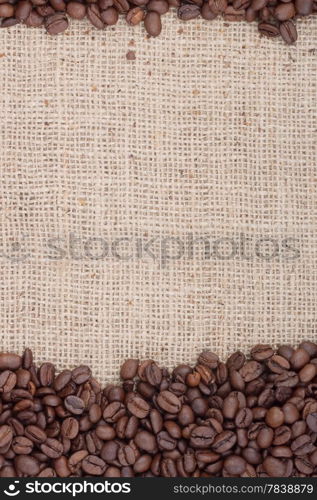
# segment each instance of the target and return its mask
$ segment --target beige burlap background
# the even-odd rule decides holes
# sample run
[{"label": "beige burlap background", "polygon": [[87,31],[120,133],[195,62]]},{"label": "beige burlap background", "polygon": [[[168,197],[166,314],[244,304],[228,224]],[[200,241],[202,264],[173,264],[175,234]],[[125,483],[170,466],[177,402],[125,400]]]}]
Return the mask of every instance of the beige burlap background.
[{"label": "beige burlap background", "polygon": [[[222,21],[180,23],[173,14],[165,16],[162,36],[148,40],[142,28],[131,29],[122,22],[115,28],[100,33],[84,23],[74,24],[67,34],[52,39],[42,31],[20,27],[0,31],[1,207],[1,294],[0,311],[1,349],[20,351],[26,344],[37,350],[36,360],[52,359],[61,367],[89,362],[100,379],[116,379],[119,362],[129,356],[154,357],[169,366],[181,361],[191,362],[202,348],[211,348],[223,356],[237,347],[245,349],[255,342],[297,342],[305,338],[316,339],[317,260],[316,179],[317,18],[298,23],[299,42],[291,48],[276,40],[259,39],[256,27],[239,23],[226,27]],[[198,249],[194,258],[184,257],[163,263],[146,255],[122,261],[113,255],[97,260],[85,255],[77,260],[65,243],[71,233],[82,241],[96,237],[112,243],[120,237],[161,241],[172,236],[184,239],[186,235],[237,238],[241,232],[254,242],[268,236],[280,245],[280,256],[269,260],[257,257],[252,249],[250,258],[203,258]],[[294,238],[299,257],[289,261],[287,249],[281,250],[284,238]],[[59,254],[48,247],[50,238],[62,238],[56,245],[68,250],[62,258],[51,260]],[[128,62],[126,53],[133,50],[137,59]]]}]

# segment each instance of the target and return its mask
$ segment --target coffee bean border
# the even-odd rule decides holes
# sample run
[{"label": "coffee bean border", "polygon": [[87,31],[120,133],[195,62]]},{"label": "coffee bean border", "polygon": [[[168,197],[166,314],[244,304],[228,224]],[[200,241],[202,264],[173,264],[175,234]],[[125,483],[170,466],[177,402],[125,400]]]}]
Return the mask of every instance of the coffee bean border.
[{"label": "coffee bean border", "polygon": [[162,27],[161,16],[168,12],[170,8],[177,9],[177,17],[183,21],[187,21],[200,17],[210,22],[221,15],[226,21],[233,22],[238,21],[257,22],[259,33],[267,37],[281,37],[288,44],[294,43],[297,39],[297,30],[293,21],[300,16],[308,16],[317,13],[317,0],[184,0],[133,0],[133,2],[125,0],[0,0],[0,9],[1,27],[11,27],[21,22],[30,27],[37,27],[44,26],[49,34],[54,35],[64,32],[68,27],[70,18],[80,20],[87,18],[95,28],[102,29],[116,24],[120,15],[124,16],[128,25],[133,26],[143,22],[148,35],[154,37],[160,35]]},{"label": "coffee bean border", "polygon": [[257,345],[252,348],[248,358],[241,352],[235,352],[225,362],[221,362],[215,353],[207,351],[200,354],[194,367],[182,363],[170,371],[152,360],[127,359],[120,369],[121,384],[109,384],[103,388],[93,377],[89,366],[80,366],[57,373],[54,365],[48,361],[36,368],[31,350],[27,348],[22,356],[11,353],[0,353],[0,477],[84,477],[88,476],[111,477],[309,477],[317,477],[317,344],[306,340],[295,349],[285,344],[275,350],[270,345]]}]

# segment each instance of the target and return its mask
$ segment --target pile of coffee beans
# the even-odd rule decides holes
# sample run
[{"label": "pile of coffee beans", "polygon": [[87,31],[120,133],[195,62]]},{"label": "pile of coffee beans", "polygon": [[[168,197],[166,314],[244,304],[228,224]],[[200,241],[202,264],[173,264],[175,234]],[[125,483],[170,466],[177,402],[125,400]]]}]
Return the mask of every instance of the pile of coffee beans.
[{"label": "pile of coffee beans", "polygon": [[0,353],[0,477],[83,477],[88,476],[111,477],[292,477],[317,477],[317,344],[306,340],[295,349],[285,344],[274,351],[269,345],[257,345],[251,350],[249,359],[241,352],[234,352],[226,362],[221,362],[215,353],[208,351],[201,353],[194,367],[182,363],[171,372],[151,360],[128,359],[121,367],[119,385],[108,385],[104,388],[93,378],[89,366],[80,366],[57,374],[53,363],[46,362],[37,369],[30,350],[26,349],[23,355]]},{"label": "pile of coffee beans", "polygon": [[205,20],[213,20],[219,16],[223,16],[226,21],[245,21],[250,22],[257,21],[260,34],[270,37],[276,37],[281,36],[286,43],[290,44],[295,42],[297,38],[297,32],[293,19],[302,16],[308,16],[317,12],[317,0],[155,0],[0,0],[0,15],[2,27],[9,27],[19,23],[23,23],[31,27],[45,26],[48,33],[53,35],[63,32],[68,28],[69,18],[81,20],[86,17],[95,28],[102,29],[116,24],[120,15],[124,16],[128,25],[133,26],[143,22],[147,33],[151,36],[158,36],[162,30],[161,16],[168,12],[170,8],[176,8],[178,17],[184,22],[201,16]]}]

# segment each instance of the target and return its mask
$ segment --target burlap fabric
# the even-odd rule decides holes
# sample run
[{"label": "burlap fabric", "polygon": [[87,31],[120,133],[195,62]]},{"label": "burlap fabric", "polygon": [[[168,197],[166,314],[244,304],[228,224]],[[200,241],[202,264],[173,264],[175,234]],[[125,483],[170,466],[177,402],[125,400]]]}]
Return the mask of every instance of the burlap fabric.
[{"label": "burlap fabric", "polygon": [[[175,14],[165,16],[162,36],[148,40],[142,27],[131,29],[122,20],[116,28],[98,32],[84,23],[74,24],[67,34],[53,38],[38,30],[21,27],[0,31],[1,115],[1,300],[0,305],[1,349],[19,351],[28,344],[36,351],[37,362],[49,358],[61,368],[87,362],[102,381],[116,378],[119,364],[125,357],[156,358],[169,367],[180,361],[192,362],[201,349],[210,348],[224,356],[235,348],[246,348],[258,341],[295,343],[305,338],[317,339],[315,310],[317,294],[316,154],[317,38],[316,19],[298,22],[299,40],[295,47],[287,47],[282,41],[259,39],[256,26],[197,20],[185,24],[175,20]],[[218,251],[213,256],[205,255],[199,242],[183,256],[180,247],[189,239],[207,236]],[[221,246],[241,247],[241,234],[251,242],[247,254],[227,256]],[[268,237],[277,253],[273,258],[263,258],[262,239]],[[155,251],[139,250],[155,237]],[[106,243],[113,246],[108,255],[99,253]],[[135,61],[128,61],[126,52],[135,51]]]}]

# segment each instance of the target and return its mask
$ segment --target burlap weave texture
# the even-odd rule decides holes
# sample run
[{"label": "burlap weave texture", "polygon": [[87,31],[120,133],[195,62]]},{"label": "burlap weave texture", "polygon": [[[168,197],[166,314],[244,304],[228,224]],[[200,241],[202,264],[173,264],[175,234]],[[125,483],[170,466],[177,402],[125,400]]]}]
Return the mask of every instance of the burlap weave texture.
[{"label": "burlap weave texture", "polygon": [[[316,339],[317,261],[316,165],[317,29],[316,18],[298,23],[299,39],[295,47],[286,47],[281,41],[260,39],[256,27],[238,23],[225,27],[223,21],[180,23],[173,14],[164,16],[161,37],[148,40],[142,27],[131,29],[123,21],[115,28],[100,32],[83,23],[74,23],[67,34],[53,38],[41,31],[20,27],[0,31],[1,124],[0,147],[1,286],[0,309],[1,349],[20,351],[27,344],[36,350],[38,360],[51,359],[61,368],[88,362],[102,381],[116,378],[119,362],[128,357],[154,357],[169,367],[180,361],[193,361],[200,350],[209,347],[224,356],[237,347],[246,349],[257,341],[295,343],[306,337]],[[275,240],[281,250],[284,239],[293,238],[299,257],[289,260],[284,253],[273,259],[260,258],[252,251],[249,257],[204,258],[199,248],[193,258],[187,255],[165,261],[136,253],[134,247],[156,237],[156,246],[173,236],[184,242],[188,236],[239,239],[242,233],[253,242],[251,246],[265,237]],[[132,258],[123,260],[112,254],[96,260],[83,253],[83,244],[91,238],[101,238],[110,244],[128,237]],[[80,238],[80,251],[75,255],[69,250],[69,239]],[[66,252],[62,255],[48,247],[51,239]],[[136,60],[127,61],[126,52],[135,50]],[[127,254],[124,240],[119,245]]]}]

